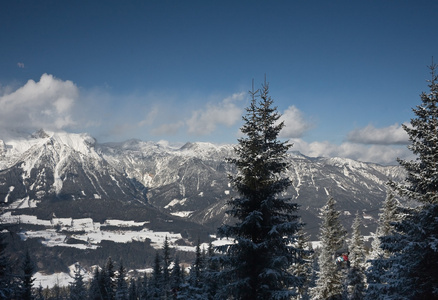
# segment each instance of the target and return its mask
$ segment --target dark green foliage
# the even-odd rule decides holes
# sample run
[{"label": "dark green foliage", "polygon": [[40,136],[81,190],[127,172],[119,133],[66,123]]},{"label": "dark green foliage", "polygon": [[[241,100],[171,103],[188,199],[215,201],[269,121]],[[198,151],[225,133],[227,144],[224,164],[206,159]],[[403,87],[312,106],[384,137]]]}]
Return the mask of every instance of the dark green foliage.
[{"label": "dark green foliage", "polygon": [[149,295],[150,299],[161,299],[161,298],[163,294],[163,272],[161,262],[161,258],[158,251],[157,250],[155,257],[153,271],[151,280],[149,282]]},{"label": "dark green foliage", "polygon": [[170,272],[169,268],[171,261],[171,251],[169,243],[167,236],[166,235],[163,245],[163,292],[166,299],[169,295],[170,291]]},{"label": "dark green foliage", "polygon": [[138,293],[136,281],[134,278],[131,278],[129,285],[128,296],[128,300],[137,300],[139,296]]},{"label": "dark green foliage", "polygon": [[383,287],[383,293],[387,295],[391,299],[434,299],[438,298],[438,253],[437,249],[438,243],[438,204],[432,204],[420,207],[413,209],[400,209],[405,216],[403,220],[395,224],[395,230],[394,234],[382,237],[382,249],[391,253],[390,257],[384,262],[387,271],[383,275],[383,281],[387,283]]},{"label": "dark green foliage", "polygon": [[2,231],[4,226],[0,226],[0,299],[8,299],[11,295],[13,293],[12,288],[12,282],[13,278],[11,272],[11,268],[10,263],[5,251],[7,245],[4,239],[4,234]]},{"label": "dark green foliage", "polygon": [[102,299],[103,296],[101,292],[100,283],[102,282],[101,279],[101,274],[98,267],[96,267],[94,271],[93,277],[91,280],[89,289],[88,293],[89,297],[90,300],[95,300]]},{"label": "dark green foliage", "polygon": [[408,148],[417,156],[414,161],[398,160],[407,172],[406,184],[399,184],[391,183],[392,187],[402,196],[418,202],[418,206],[414,208],[400,208],[400,212],[403,217],[401,221],[394,224],[394,232],[382,237],[381,248],[389,253],[389,257],[384,268],[386,272],[382,277],[385,284],[382,289],[387,299],[438,299],[438,293],[438,170],[438,76],[436,72],[437,65],[432,64],[430,68],[431,72],[431,79],[429,83],[430,92],[421,94],[421,103],[413,110],[416,116],[411,121],[410,126],[404,126],[411,143]]},{"label": "dark green foliage", "polygon": [[177,294],[177,292],[181,289],[182,285],[184,282],[184,275],[180,266],[179,256],[176,256],[174,261],[174,265],[171,272],[170,277],[170,286],[172,293],[173,294]]},{"label": "dark green foliage", "polygon": [[144,274],[141,279],[138,289],[138,292],[139,300],[144,300],[148,299],[148,279],[146,274]]},{"label": "dark green foliage", "polygon": [[421,93],[421,100],[422,103],[412,110],[417,116],[411,120],[410,126],[402,125],[409,136],[411,144],[407,147],[418,157],[413,161],[408,161],[399,159],[399,163],[405,168],[408,173],[406,185],[398,185],[393,183],[393,185],[400,194],[414,200],[427,204],[438,203],[438,178],[437,174],[438,170],[438,76],[436,72],[437,65],[432,64],[430,68],[432,77],[429,83],[430,93]]},{"label": "dark green foliage", "polygon": [[81,300],[86,299],[87,295],[87,292],[85,284],[83,280],[83,275],[82,277],[80,266],[76,265],[74,282],[72,284],[70,288],[70,299],[73,300]]},{"label": "dark green foliage", "polygon": [[124,267],[122,262],[120,262],[120,264],[116,278],[116,286],[115,299],[118,300],[127,300],[129,295],[128,288],[128,284],[125,277],[126,277],[126,271]]},{"label": "dark green foliage", "polygon": [[32,277],[34,272],[35,268],[33,261],[32,261],[28,250],[26,253],[22,265],[22,271],[21,280],[20,291],[21,299],[24,300],[29,300],[33,299],[32,291],[33,285],[33,283],[35,279]]},{"label": "dark green foliage", "polygon": [[297,254],[303,261],[303,263],[292,266],[292,270],[293,274],[302,280],[302,285],[298,287],[297,291],[300,298],[298,299],[309,300],[310,298],[310,293],[309,289],[311,285],[312,274],[312,269],[314,258],[314,253],[310,243],[307,235],[301,229],[298,233],[297,248]]},{"label": "dark green foliage", "polygon": [[223,296],[228,295],[238,299],[286,299],[295,294],[296,288],[301,284],[300,280],[289,271],[290,265],[297,262],[296,250],[293,245],[296,240],[296,234],[301,225],[296,214],[298,209],[297,204],[291,203],[289,199],[277,198],[279,194],[285,191],[291,184],[290,180],[281,174],[287,169],[286,157],[290,145],[277,139],[284,124],[279,122],[280,115],[273,106],[273,101],[268,94],[269,88],[266,82],[259,91],[251,91],[252,100],[243,119],[245,122],[241,129],[245,137],[239,139],[235,150],[237,157],[229,160],[237,169],[237,175],[230,177],[230,182],[239,194],[239,198],[232,199],[227,203],[230,207],[228,214],[237,220],[236,224],[223,226],[218,230],[219,236],[232,238],[236,243],[219,249],[227,255],[222,260],[223,271],[221,273],[223,281],[230,283],[222,290]]},{"label": "dark green foliage", "polygon": [[[44,290],[41,284],[40,284],[36,292],[35,299],[36,300],[43,300],[45,299],[44,294]],[[85,296],[83,299],[87,299]]]},{"label": "dark green foliage", "polygon": [[360,216],[357,212],[355,220],[352,227],[352,236],[349,247],[349,258],[351,265],[348,271],[347,279],[349,299],[354,300],[362,300],[364,297],[366,289],[365,270],[365,256],[364,241],[360,231],[361,223]]},{"label": "dark green foliage", "polygon": [[384,275],[390,267],[390,251],[381,249],[381,238],[385,236],[392,235],[394,230],[394,222],[401,220],[397,213],[397,202],[393,193],[392,190],[388,189],[387,194],[379,215],[378,227],[372,244],[372,250],[369,261],[370,265],[366,271],[367,282],[368,286],[366,293],[366,299],[375,299],[384,293],[387,286],[384,280]]},{"label": "dark green foliage", "polygon": [[319,269],[318,277],[315,288],[311,291],[315,299],[341,299],[343,292],[343,277],[340,267],[336,265],[336,256],[348,250],[343,248],[344,241],[347,233],[340,222],[339,218],[340,214],[335,208],[336,201],[331,197],[328,198],[327,204],[323,207],[322,214],[323,219],[320,230],[321,249],[318,259]]}]

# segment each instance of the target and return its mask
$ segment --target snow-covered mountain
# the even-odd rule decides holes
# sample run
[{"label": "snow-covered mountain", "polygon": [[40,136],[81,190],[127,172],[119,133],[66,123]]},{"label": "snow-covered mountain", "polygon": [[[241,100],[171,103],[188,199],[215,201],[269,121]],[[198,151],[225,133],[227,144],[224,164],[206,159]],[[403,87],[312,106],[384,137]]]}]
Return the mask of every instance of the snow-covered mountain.
[{"label": "snow-covered mountain", "polygon": [[[98,145],[96,150],[110,163],[148,187],[148,198],[150,203],[174,215],[183,216],[188,219],[214,228],[227,221],[225,213],[226,209],[226,201],[235,195],[229,184],[227,174],[234,171],[232,166],[226,163],[226,158],[233,156],[233,145],[215,145],[208,143],[188,143],[180,148],[170,148],[153,143],[133,140],[123,143]],[[319,209],[326,203],[329,194],[337,200],[339,210],[344,211],[347,227],[356,211],[362,211],[367,225],[371,226],[369,230],[373,230],[378,211],[386,195],[386,183],[389,179],[398,181],[404,178],[403,170],[398,166],[384,166],[340,158],[310,158],[294,152],[290,154],[290,166],[286,174],[294,183],[285,195],[301,205],[301,214],[308,227],[318,226]]]},{"label": "snow-covered mountain", "polygon": [[[233,145],[216,145],[208,143],[188,143],[181,147],[172,147],[166,144],[131,140],[121,143],[100,144],[86,134],[49,133],[42,130],[25,139],[0,141],[0,200],[10,219],[15,215],[31,215],[44,223],[55,218],[86,218],[92,222],[101,224],[112,219],[147,223],[142,230],[149,230],[181,234],[181,245],[189,245],[200,236],[206,237],[221,224],[228,221],[225,213],[227,209],[226,202],[235,194],[229,184],[228,174],[234,172],[233,167],[226,162],[226,158],[233,156]],[[356,211],[362,211],[367,232],[374,230],[378,211],[386,193],[385,183],[390,179],[398,181],[403,179],[403,170],[397,166],[384,166],[339,158],[311,158],[291,151],[290,164],[287,173],[293,184],[284,196],[301,205],[300,214],[307,225],[308,232],[315,237],[318,231],[320,209],[331,194],[337,201],[339,210],[343,211],[345,224],[349,226]]]},{"label": "snow-covered mountain", "polygon": [[[213,228],[225,221],[226,201],[235,194],[229,184],[227,174],[234,171],[225,158],[233,156],[233,145],[216,145],[208,143],[188,143],[177,149],[164,144],[134,140],[118,143],[97,144],[93,138],[86,134],[47,133],[41,130],[28,139],[0,142],[0,201],[7,203],[11,207],[37,207],[48,202],[56,202],[73,203],[77,200],[90,203],[97,200],[117,201],[122,205],[138,204],[151,206],[160,210]],[[325,203],[329,194],[338,201],[340,210],[353,215],[357,210],[376,212],[384,198],[386,190],[385,185],[388,179],[399,180],[403,179],[403,170],[397,166],[383,166],[340,158],[310,158],[297,153],[291,153],[290,166],[286,175],[292,180],[293,185],[285,196],[291,197],[301,205],[305,221],[315,222],[308,215],[318,216],[320,207]],[[74,216],[81,217],[90,217],[85,212]],[[99,219],[107,217],[100,214]]]}]

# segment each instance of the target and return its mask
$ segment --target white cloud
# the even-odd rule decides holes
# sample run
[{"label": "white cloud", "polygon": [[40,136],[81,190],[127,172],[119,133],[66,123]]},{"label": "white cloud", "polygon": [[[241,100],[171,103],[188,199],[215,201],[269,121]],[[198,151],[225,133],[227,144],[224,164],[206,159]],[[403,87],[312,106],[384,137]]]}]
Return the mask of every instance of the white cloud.
[{"label": "white cloud", "polygon": [[366,144],[385,145],[392,145],[397,144],[401,145],[404,144],[408,144],[409,141],[408,136],[402,126],[396,123],[396,124],[383,128],[376,128],[372,125],[369,125],[364,128],[356,129],[350,132],[347,136],[347,140],[354,143]]},{"label": "white cloud", "polygon": [[159,109],[157,106],[153,106],[148,112],[145,118],[138,123],[139,126],[142,127],[140,126],[152,125],[156,119],[159,114]]},{"label": "white cloud", "polygon": [[8,130],[19,131],[27,131],[42,128],[53,130],[59,130],[76,124],[71,114],[72,109],[79,96],[79,91],[76,85],[70,81],[63,81],[47,74],[43,74],[38,82],[30,80],[22,87],[12,92],[0,96],[0,128]]},{"label": "white cloud", "polygon": [[189,134],[198,135],[205,135],[214,131],[218,125],[224,125],[229,127],[233,125],[241,119],[242,112],[243,110],[234,103],[245,98],[245,93],[236,93],[217,104],[208,103],[204,109],[200,109],[193,112],[191,117],[186,121],[187,129]]},{"label": "white cloud", "polygon": [[369,162],[373,162],[385,165],[392,164],[397,164],[396,158],[409,159],[413,159],[413,155],[406,147],[390,145],[367,145],[347,142],[337,145],[326,141],[320,142],[317,141],[309,143],[306,142],[301,139],[292,139],[290,140],[294,145],[291,150],[298,151],[305,155],[312,157],[337,157],[348,158],[360,161]]},{"label": "white cloud", "polygon": [[25,68],[25,67],[24,63],[20,62],[17,63],[18,68]]},{"label": "white cloud", "polygon": [[297,138],[301,137],[304,133],[313,127],[313,124],[306,120],[300,110],[294,106],[290,106],[282,115],[279,121],[283,121],[285,125],[281,132],[279,136],[283,138]]}]

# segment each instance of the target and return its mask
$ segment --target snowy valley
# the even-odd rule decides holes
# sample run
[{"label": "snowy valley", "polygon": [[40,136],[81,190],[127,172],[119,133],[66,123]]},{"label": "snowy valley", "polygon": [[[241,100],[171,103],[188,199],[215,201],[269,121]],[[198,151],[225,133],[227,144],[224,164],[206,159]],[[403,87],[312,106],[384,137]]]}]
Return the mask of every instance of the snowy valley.
[{"label": "snowy valley", "polygon": [[[47,274],[58,272],[68,273],[72,265],[77,262],[86,267],[103,263],[108,256],[128,262],[127,268],[145,268],[151,265],[154,251],[161,248],[166,235],[172,248],[182,253],[181,259],[192,259],[198,237],[205,247],[208,242],[221,243],[213,238],[217,227],[231,221],[225,213],[227,200],[236,195],[228,181],[227,174],[235,171],[225,160],[233,155],[233,145],[217,145],[206,143],[188,143],[181,147],[173,147],[166,144],[131,140],[126,142],[100,144],[87,134],[50,133],[42,130],[25,139],[0,141],[0,201],[4,207],[0,222],[12,233],[7,241],[15,258],[27,248],[32,250],[40,260],[39,269]],[[404,175],[401,169],[395,166],[383,166],[339,158],[310,158],[291,151],[289,167],[286,174],[292,181],[292,187],[282,196],[289,197],[300,205],[300,214],[306,224],[305,228],[314,241],[318,232],[321,208],[331,194],[338,203],[346,228],[350,228],[356,211],[361,212],[367,235],[375,230],[378,211],[386,194],[385,184],[389,179],[400,181]]]}]

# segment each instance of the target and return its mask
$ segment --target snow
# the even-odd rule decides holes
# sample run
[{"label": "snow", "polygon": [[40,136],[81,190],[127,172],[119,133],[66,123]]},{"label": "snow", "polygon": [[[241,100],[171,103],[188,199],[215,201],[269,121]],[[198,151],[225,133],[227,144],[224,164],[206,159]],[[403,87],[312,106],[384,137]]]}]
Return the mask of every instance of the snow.
[{"label": "snow", "polygon": [[10,194],[15,188],[14,186],[10,186],[9,189],[8,194],[5,196],[4,201],[6,203],[8,203],[8,199]]},{"label": "snow", "polygon": [[19,199],[15,201],[8,206],[8,209],[16,209],[29,208],[33,208],[37,206],[37,204],[39,201],[31,199],[29,199],[29,196],[26,197],[22,199]]},{"label": "snow", "polygon": [[[62,272],[53,274],[45,274],[40,272],[34,273],[33,278],[35,279],[34,283],[34,287],[37,288],[41,285],[44,288],[49,287],[47,288],[52,288],[56,285],[62,287],[70,286],[69,285],[74,282],[75,271],[77,264],[72,264],[74,265],[69,266],[69,273]],[[92,277],[92,273],[85,270],[79,266],[80,273],[82,274],[84,282],[88,282]]]},{"label": "snow", "polygon": [[[100,243],[104,240],[112,241],[116,243],[128,243],[134,241],[140,241],[151,240],[151,246],[157,249],[161,249],[167,236],[170,246],[178,250],[194,252],[196,246],[179,246],[175,242],[182,239],[181,234],[169,232],[157,232],[144,227],[149,221],[140,222],[120,220],[106,220],[103,224],[94,222],[91,218],[76,219],[70,218],[53,218],[50,220],[41,220],[34,216],[26,215],[11,215],[11,211],[0,215],[0,222],[12,224],[22,223],[46,226],[45,230],[24,230],[19,233],[20,238],[24,240],[35,238],[42,239],[41,243],[48,247],[72,247],[80,249],[87,249],[92,250],[100,247]],[[83,242],[81,243],[68,243],[70,238]],[[119,227],[125,229],[113,229],[112,227]],[[111,231],[106,228],[107,226],[111,226]],[[222,241],[230,243],[226,239]],[[213,244],[222,242],[215,241]],[[143,227],[139,231],[138,227]],[[133,230],[126,230],[130,228]]]},{"label": "snow", "polygon": [[179,200],[181,199],[174,199],[167,204],[164,208],[167,209],[170,207],[172,207],[178,204],[180,205],[184,205],[187,200],[187,198],[182,198],[184,199]]},{"label": "snow", "polygon": [[110,219],[108,220],[106,220],[102,226],[113,226],[126,227],[130,227],[143,226],[148,223],[149,223],[149,221],[139,222],[131,221],[127,221]]},{"label": "snow", "polygon": [[65,272],[52,274],[47,275],[39,272],[38,272],[33,275],[35,279],[34,283],[34,287],[38,288],[40,285],[44,288],[49,287],[47,288],[52,288],[56,285],[61,287],[68,286],[74,281],[74,278],[69,275],[68,273],[63,273]]},{"label": "snow", "polygon": [[171,212],[171,215],[177,216],[179,217],[186,218],[190,216],[194,211],[180,211],[176,212]]}]

